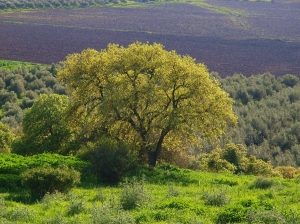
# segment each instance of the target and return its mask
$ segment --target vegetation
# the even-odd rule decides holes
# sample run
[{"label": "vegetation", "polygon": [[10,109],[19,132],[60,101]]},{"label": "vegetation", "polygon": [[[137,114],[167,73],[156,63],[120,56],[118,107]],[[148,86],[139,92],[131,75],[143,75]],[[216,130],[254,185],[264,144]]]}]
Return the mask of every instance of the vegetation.
[{"label": "vegetation", "polygon": [[0,98],[1,112],[0,114],[1,122],[8,125],[12,129],[19,127],[23,119],[24,110],[32,106],[35,99],[41,94],[50,94],[54,93],[61,94],[65,94],[65,89],[62,85],[57,82],[56,77],[56,70],[60,67],[59,65],[43,66],[39,65],[31,67],[26,67],[21,63],[22,66],[15,68],[15,66],[9,67],[11,70],[4,68],[0,67]]},{"label": "vegetation", "polygon": [[[63,194],[59,192],[48,194],[38,201],[29,201],[29,191],[8,192],[3,190],[0,194],[0,207],[1,211],[0,215],[2,223],[75,223],[102,223],[120,223],[122,219],[124,223],[160,223],[164,222],[175,223],[251,223],[299,223],[300,219],[298,199],[298,180],[271,178],[273,184],[265,189],[252,187],[257,178],[252,176],[229,174],[198,172],[171,166],[156,166],[155,171],[149,171],[146,166],[135,170],[134,174],[130,175],[117,186],[85,185],[72,189],[69,193]],[[128,207],[135,200],[139,201],[138,206]],[[170,195],[170,191],[178,192]],[[142,175],[145,177],[137,177]]]},{"label": "vegetation", "polygon": [[[11,126],[1,123],[0,130],[1,137],[0,172],[0,223],[96,223],[296,223],[300,222],[297,187],[299,183],[298,138],[300,89],[298,76],[288,75],[277,78],[268,73],[247,78],[241,74],[222,79],[216,74],[209,75],[204,65],[196,63],[189,57],[166,51],[158,44],[150,45],[136,42],[127,48],[111,45],[103,51],[88,50],[69,56],[61,70],[58,65],[4,69],[0,70],[3,84],[1,90],[12,105],[21,105],[28,87],[34,86],[33,81],[39,79],[51,84],[47,92],[30,90],[37,96],[32,99],[32,105],[18,110],[12,115],[17,122]],[[3,119],[10,116],[8,104],[4,98],[2,106]],[[70,96],[55,94],[54,85],[60,85],[63,94],[67,86]],[[145,152],[149,154],[151,168],[158,163],[154,170],[143,165]],[[165,161],[194,169],[185,169],[163,163]],[[239,125],[233,129],[236,119],[231,106],[239,118]],[[64,85],[56,83],[57,69],[59,78]],[[159,160],[160,151],[165,152]],[[155,160],[150,156],[156,153]]]},{"label": "vegetation", "polygon": [[33,198],[39,199],[48,193],[52,194],[57,191],[58,192],[66,193],[67,192],[78,183],[80,182],[80,173],[73,169],[66,166],[60,166],[56,168],[49,166],[40,167],[29,169],[21,174],[22,184],[27,187],[30,191]]},{"label": "vegetation", "polygon": [[[6,11],[17,10],[24,9],[22,10],[35,9],[40,9],[67,8],[77,8],[96,7],[100,7],[106,5],[119,4],[123,4],[123,5],[127,3],[127,0],[97,0],[93,1],[83,0],[29,0],[25,1],[21,0],[1,0],[0,5],[0,10]],[[132,1],[128,1],[132,3],[136,2],[140,3],[157,2],[158,0],[136,0]],[[160,2],[164,2],[163,0],[159,0],[159,1]]]},{"label": "vegetation", "polygon": [[144,160],[145,154],[148,154],[148,162],[150,166],[155,166],[159,155],[162,150],[171,150],[177,147],[184,147],[185,142],[197,144],[201,138],[214,139],[223,134],[228,127],[235,125],[236,119],[232,111],[232,101],[225,92],[221,89],[217,80],[209,78],[209,74],[205,65],[195,63],[195,60],[188,56],[180,56],[173,51],[168,52],[159,44],[144,44],[137,42],[125,48],[111,43],[106,50],[99,51],[88,49],[79,54],[73,54],[68,56],[63,70],[59,72],[58,77],[66,87],[72,99],[70,109],[69,123],[77,125],[84,120],[89,122],[88,127],[89,131],[103,130],[114,138],[128,142],[139,147],[139,160]]}]

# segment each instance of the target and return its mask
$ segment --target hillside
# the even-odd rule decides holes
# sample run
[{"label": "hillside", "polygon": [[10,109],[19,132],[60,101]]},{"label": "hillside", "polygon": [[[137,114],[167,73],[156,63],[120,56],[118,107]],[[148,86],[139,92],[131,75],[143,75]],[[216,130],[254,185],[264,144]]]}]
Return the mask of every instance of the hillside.
[{"label": "hillside", "polygon": [[[48,223],[77,223],[81,224],[98,223],[186,223],[203,223],[207,224],[218,223],[256,223],[260,222],[277,224],[290,223],[299,223],[300,219],[298,198],[299,198],[298,190],[299,178],[291,180],[260,178],[252,176],[241,176],[225,174],[216,174],[187,170],[172,166],[160,166],[154,172],[149,172],[145,168],[141,168],[129,176],[127,180],[116,186],[103,186],[90,183],[83,183],[67,194],[56,193],[51,195],[46,195],[42,200],[31,202],[27,191],[23,190],[7,192],[2,190],[0,194],[0,222],[5,223],[29,223],[33,224]],[[130,202],[137,200],[138,204],[131,208]]]}]

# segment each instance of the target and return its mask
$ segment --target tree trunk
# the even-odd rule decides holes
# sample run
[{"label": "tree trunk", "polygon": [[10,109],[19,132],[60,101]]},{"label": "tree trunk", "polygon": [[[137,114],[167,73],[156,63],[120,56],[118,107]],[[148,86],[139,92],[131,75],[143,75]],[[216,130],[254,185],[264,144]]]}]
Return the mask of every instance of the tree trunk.
[{"label": "tree trunk", "polygon": [[164,138],[166,134],[167,133],[162,132],[158,142],[157,143],[156,147],[154,151],[149,151],[148,154],[148,160],[149,166],[150,168],[154,168],[156,165],[157,159],[161,151],[162,147],[162,145]]}]

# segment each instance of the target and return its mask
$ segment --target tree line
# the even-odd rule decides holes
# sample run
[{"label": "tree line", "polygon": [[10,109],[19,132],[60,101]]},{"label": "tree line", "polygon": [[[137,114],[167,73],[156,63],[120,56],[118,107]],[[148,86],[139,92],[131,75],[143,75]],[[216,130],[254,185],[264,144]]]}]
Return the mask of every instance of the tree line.
[{"label": "tree line", "polygon": [[[28,9],[39,9],[60,8],[74,8],[97,7],[109,4],[117,4],[121,3],[123,4],[127,3],[127,0],[1,0],[0,3],[0,11],[3,10],[7,10]],[[145,3],[159,1],[157,0],[136,0],[132,2],[134,2]],[[159,0],[160,3],[163,0]]]}]

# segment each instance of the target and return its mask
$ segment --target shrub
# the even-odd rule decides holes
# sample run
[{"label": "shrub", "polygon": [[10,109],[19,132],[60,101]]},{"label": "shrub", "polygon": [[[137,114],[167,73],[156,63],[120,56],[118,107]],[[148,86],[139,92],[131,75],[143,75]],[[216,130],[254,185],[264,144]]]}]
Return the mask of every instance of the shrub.
[{"label": "shrub", "polygon": [[272,166],[270,162],[266,162],[260,159],[256,159],[256,157],[255,156],[251,156],[248,158],[243,158],[242,162],[242,169],[244,170],[245,174],[252,175],[272,176],[280,176],[279,174],[274,171]]},{"label": "shrub", "polygon": [[85,202],[79,199],[74,199],[70,201],[70,204],[68,208],[67,215],[72,216],[76,214],[83,213],[85,210]]},{"label": "shrub", "polygon": [[117,206],[116,206],[114,202],[110,200],[102,205],[103,206],[95,206],[92,210],[92,215],[93,223],[96,224],[108,224],[106,223],[115,224],[123,223],[130,224],[134,224],[135,222],[134,218],[127,212],[125,211],[121,208]]},{"label": "shrub", "polygon": [[9,153],[11,150],[11,145],[14,139],[14,134],[10,131],[9,127],[1,122],[0,123],[0,153]]},{"label": "shrub", "polygon": [[19,175],[9,174],[0,174],[0,187],[1,189],[10,190],[8,191],[17,190],[20,186],[21,188],[21,179]]},{"label": "shrub", "polygon": [[218,149],[215,149],[210,153],[208,155],[204,155],[201,159],[201,169],[206,171],[213,172],[220,172],[231,173],[235,172],[236,168],[236,166],[235,166],[226,160],[222,158],[222,150],[217,148]]},{"label": "shrub", "polygon": [[262,211],[254,211],[252,210],[247,213],[247,223],[255,223],[274,224],[283,224],[288,223],[283,215],[279,212],[274,210]]},{"label": "shrub", "polygon": [[291,179],[295,177],[297,173],[297,169],[293,167],[289,166],[279,166],[275,168],[274,167],[274,171],[277,171],[283,176],[281,177],[286,178]]},{"label": "shrub", "polygon": [[218,224],[237,223],[244,222],[246,219],[247,209],[240,205],[233,205],[235,206],[226,207],[222,212],[218,214],[216,222]]},{"label": "shrub", "polygon": [[202,196],[202,198],[204,201],[204,203],[205,205],[218,206],[220,207],[228,203],[229,201],[227,197],[224,192],[220,191],[218,192],[204,192]]},{"label": "shrub", "polygon": [[123,209],[128,210],[133,209],[142,205],[147,199],[147,194],[144,186],[145,184],[143,179],[139,181],[138,181],[135,177],[131,180],[126,179],[121,185],[122,189],[120,197],[120,203]]},{"label": "shrub", "polygon": [[226,144],[224,148],[224,150],[222,150],[222,156],[221,154],[222,159],[224,159],[235,166],[237,168],[236,172],[238,172],[242,171],[241,164],[242,159],[246,156],[246,149],[243,145],[239,144]]},{"label": "shrub", "polygon": [[267,189],[273,186],[274,185],[274,181],[272,179],[261,177],[259,177],[254,181],[253,186],[254,188],[265,189]]},{"label": "shrub", "polygon": [[137,159],[137,155],[133,151],[130,146],[122,142],[117,141],[109,139],[103,139],[98,142],[94,144],[92,143],[88,143],[87,147],[83,148],[78,155],[81,158],[90,162],[91,166],[89,167],[91,172],[97,175],[98,180],[109,183],[118,183],[121,179],[124,174],[135,167]]},{"label": "shrub", "polygon": [[21,221],[25,222],[30,223],[34,217],[34,214],[32,210],[30,210],[26,207],[17,207],[12,210],[8,211],[5,216],[6,219],[8,220],[18,222],[16,221]]},{"label": "shrub", "polygon": [[55,168],[48,166],[43,167],[33,168],[28,170],[21,174],[22,184],[29,188],[31,192],[32,198],[42,198],[47,192],[52,193],[56,192],[56,191],[64,193],[69,191],[73,187],[80,181],[80,173],[77,171],[66,166],[62,166]]}]

